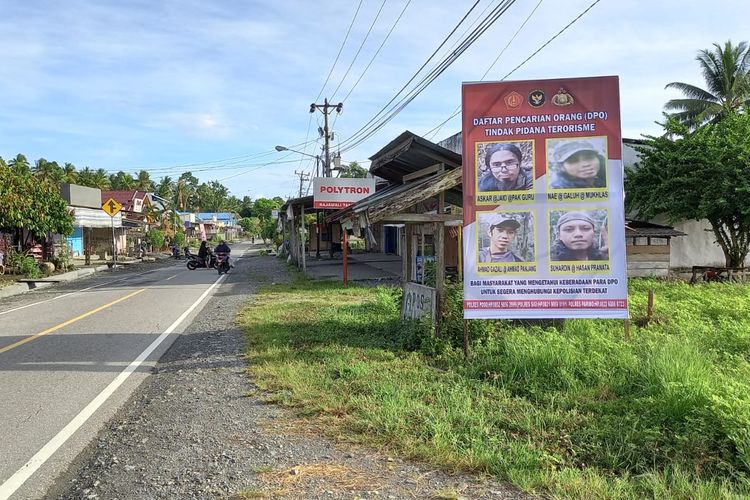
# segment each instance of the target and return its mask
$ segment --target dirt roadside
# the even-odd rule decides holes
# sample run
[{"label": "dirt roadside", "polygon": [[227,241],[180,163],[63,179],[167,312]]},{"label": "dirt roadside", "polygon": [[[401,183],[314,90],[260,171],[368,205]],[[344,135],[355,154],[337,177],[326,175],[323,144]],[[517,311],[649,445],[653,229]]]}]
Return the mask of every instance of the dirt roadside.
[{"label": "dirt roadside", "polygon": [[244,338],[233,319],[259,282],[283,282],[289,278],[282,263],[274,257],[256,256],[241,259],[229,277],[199,315],[163,357],[151,375],[54,486],[45,498],[79,499],[222,498],[526,498],[523,494],[507,485],[466,474],[453,474],[422,464],[403,460],[384,451],[370,450],[322,437],[313,424],[295,417],[291,411],[266,402],[245,371],[246,362],[241,356]]}]

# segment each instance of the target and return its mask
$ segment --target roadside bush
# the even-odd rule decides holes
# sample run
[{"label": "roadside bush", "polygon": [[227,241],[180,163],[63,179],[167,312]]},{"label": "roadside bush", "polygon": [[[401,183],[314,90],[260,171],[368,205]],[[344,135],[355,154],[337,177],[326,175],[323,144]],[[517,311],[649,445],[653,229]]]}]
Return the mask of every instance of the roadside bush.
[{"label": "roadside bush", "polygon": [[11,250],[9,258],[9,263],[11,267],[15,267],[21,274],[28,278],[34,279],[42,277],[42,272],[35,260],[32,256],[28,256],[23,253]]},{"label": "roadside bush", "polygon": [[185,245],[186,238],[184,233],[177,231],[179,232],[175,232],[173,240],[174,244],[180,249],[182,249]]},{"label": "roadside bush", "polygon": [[163,249],[165,242],[165,235],[163,231],[155,229],[150,229],[146,234],[146,239],[150,244],[153,249]]}]

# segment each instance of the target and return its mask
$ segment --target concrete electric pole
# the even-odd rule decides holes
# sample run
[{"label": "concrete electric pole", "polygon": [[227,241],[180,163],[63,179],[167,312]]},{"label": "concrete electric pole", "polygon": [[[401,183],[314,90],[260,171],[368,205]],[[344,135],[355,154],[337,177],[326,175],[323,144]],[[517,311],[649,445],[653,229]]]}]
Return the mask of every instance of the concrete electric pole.
[{"label": "concrete electric pole", "polygon": [[323,112],[324,118],[324,125],[323,134],[325,142],[324,149],[325,153],[324,164],[324,177],[331,177],[330,154],[330,141],[333,135],[329,130],[328,119],[331,110],[335,109],[338,114],[343,110],[343,103],[333,104],[328,102],[326,97],[323,104],[312,103],[310,106],[310,113],[314,113],[317,109]]},{"label": "concrete electric pole", "polygon": [[298,175],[300,178],[299,195],[300,199],[303,195],[303,182],[309,180],[309,176],[310,174],[303,171],[296,171],[295,169],[295,175]]},{"label": "concrete electric pole", "polygon": [[[333,104],[329,103],[326,97],[323,104],[312,103],[310,106],[310,113],[314,113],[317,109],[323,112],[324,118],[324,125],[323,134],[325,142],[324,149],[324,177],[331,177],[332,172],[330,162],[330,142],[333,134],[329,131],[328,118],[330,111],[335,109],[338,114],[343,110],[343,103]],[[320,243],[321,211],[317,210],[318,242],[316,256],[319,260],[320,257]],[[331,223],[328,228],[329,242],[330,258],[333,259],[333,227]]]}]

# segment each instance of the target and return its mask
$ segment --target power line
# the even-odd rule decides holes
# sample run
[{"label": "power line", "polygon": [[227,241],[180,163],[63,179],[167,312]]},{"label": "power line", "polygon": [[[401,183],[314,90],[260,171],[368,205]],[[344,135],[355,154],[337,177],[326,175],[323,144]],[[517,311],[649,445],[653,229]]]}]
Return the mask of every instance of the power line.
[{"label": "power line", "polygon": [[[117,169],[117,171],[122,171],[126,173],[137,172],[145,169],[148,173],[167,174],[173,171],[184,171],[188,169],[195,171],[202,171],[226,168],[238,168],[231,166],[239,163],[244,165],[245,162],[252,159],[256,159],[276,153],[275,149],[264,152],[254,153],[233,157],[223,159],[164,167],[126,167]],[[289,147],[296,148],[316,141],[306,141]],[[114,169],[107,169],[108,172],[114,172]],[[193,169],[196,167],[206,166],[204,168]]]},{"label": "power line", "polygon": [[[564,27],[523,61],[503,77],[502,77],[500,81],[505,80],[553,41],[575,23],[597,4],[602,0],[596,0],[583,11],[575,18]],[[441,127],[446,123],[458,115],[461,111],[459,105],[459,109],[455,112],[444,121],[439,124],[436,128],[429,131],[424,135],[427,135]]]},{"label": "power line", "polygon": [[365,68],[353,86],[341,102],[345,102],[360,82],[383,47],[396,27],[398,23],[402,17],[407,8],[410,4],[412,0],[408,0],[397,18],[391,27],[389,31],[384,39],[373,56],[370,60]]},{"label": "power line", "polygon": [[347,151],[357,146],[369,138],[398,114],[454,62],[500,17],[511,7],[516,0],[508,0],[496,6],[493,10],[468,37],[463,40],[457,49],[450,54],[431,70],[401,101],[390,108],[388,115],[381,117],[377,121],[373,120],[345,142],[347,143],[341,151]]},{"label": "power line", "polygon": [[341,146],[350,140],[354,140],[353,138],[360,134],[382,114],[414,80],[425,67],[435,56],[453,35],[459,27],[476,7],[480,0],[476,0],[476,1],[456,25],[435,50],[422,65],[398,92],[377,112],[373,118],[357,131],[348,139],[340,144]]},{"label": "power line", "polygon": [[[498,61],[528,22],[544,0],[540,0],[528,15],[510,39],[487,69],[480,79],[480,81],[483,81]],[[433,134],[430,138],[437,134],[442,127],[450,118],[436,127],[432,129],[423,136],[427,139],[430,134]],[[456,113],[460,112],[461,106],[460,103],[451,116],[455,116]]]},{"label": "power line", "polygon": [[363,2],[363,0],[360,0],[356,10],[343,41],[329,73],[318,95],[315,99],[316,102],[320,97],[325,89],[330,77],[334,70],[343,49],[350,33]]},{"label": "power line", "polygon": [[350,64],[341,80],[333,92],[331,96],[331,101],[334,101],[336,94],[344,82],[360,53],[381,13],[385,5],[387,0],[383,0],[380,7],[367,32],[355,54]]}]

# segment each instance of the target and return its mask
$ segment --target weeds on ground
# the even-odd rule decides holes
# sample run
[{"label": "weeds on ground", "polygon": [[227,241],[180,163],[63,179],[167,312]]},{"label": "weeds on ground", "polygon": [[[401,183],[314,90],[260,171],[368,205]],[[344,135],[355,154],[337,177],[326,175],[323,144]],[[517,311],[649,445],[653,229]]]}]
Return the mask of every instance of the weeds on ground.
[{"label": "weeds on ground", "polygon": [[631,311],[636,318],[645,316],[647,290],[655,290],[657,321],[633,329],[630,341],[624,341],[622,322],[599,320],[571,320],[564,322],[470,321],[470,357],[465,361],[460,347],[463,337],[460,288],[448,290],[441,339],[434,339],[428,324],[400,321],[400,290],[298,281],[291,285],[266,287],[240,316],[248,334],[248,354],[257,384],[278,394],[278,401],[325,420],[332,432],[345,431],[356,440],[395,448],[405,455],[448,467],[487,472],[529,490],[567,497],[615,497],[730,498],[750,494],[750,304],[750,289],[741,285],[718,284],[690,285],[636,279],[630,286]]}]

